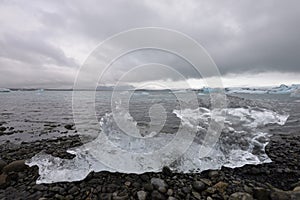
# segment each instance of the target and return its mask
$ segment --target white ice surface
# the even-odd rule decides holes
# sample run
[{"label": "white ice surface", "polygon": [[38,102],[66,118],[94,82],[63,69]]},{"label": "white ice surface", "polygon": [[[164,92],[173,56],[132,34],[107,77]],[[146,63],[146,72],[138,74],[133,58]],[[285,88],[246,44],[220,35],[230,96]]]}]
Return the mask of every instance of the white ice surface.
[{"label": "white ice surface", "polygon": [[232,93],[249,94],[291,94],[295,91],[300,89],[300,85],[298,84],[294,84],[290,86],[288,86],[283,84],[278,87],[260,88],[228,88],[227,93],[232,94]]},{"label": "white ice surface", "polygon": [[[196,137],[185,153],[169,166],[174,170],[183,172],[196,171],[201,171],[209,169],[218,169],[223,166],[232,167],[239,167],[248,164],[255,164],[271,162],[270,158],[265,154],[265,147],[268,143],[270,134],[260,131],[261,126],[272,123],[283,125],[287,119],[289,115],[281,115],[273,111],[264,109],[238,108],[228,108],[218,112],[223,116],[226,116],[224,128],[222,133],[218,141],[214,146],[210,147],[201,144],[208,128],[213,111],[206,108],[174,110],[174,113],[181,119],[182,125],[186,130],[197,129]],[[94,155],[97,155],[97,149],[101,143],[101,138],[97,138],[86,145],[69,150],[68,152],[76,156],[70,160],[57,158],[41,152],[25,162],[28,166],[38,165],[40,178],[39,176],[37,183],[47,183],[67,181],[76,181],[84,179],[92,170],[96,172],[103,171],[134,173],[140,173],[152,171],[159,171],[164,165],[164,157],[169,155],[162,155],[161,162],[156,165],[161,167],[157,169],[150,168],[148,164],[149,160],[140,159],[132,160],[132,158],[124,155],[124,159],[116,161],[119,165],[114,167],[108,165],[101,160],[95,159]],[[146,138],[135,138],[125,134],[117,128],[112,119],[112,114],[107,114],[101,120],[101,125],[102,131],[113,144],[118,148],[125,150],[142,154],[151,151],[160,149],[173,139],[175,134],[156,133]],[[127,120],[124,115],[124,119],[129,126],[136,126],[136,123],[131,118]],[[204,150],[212,148],[209,154],[202,156],[200,149]],[[115,151],[105,146],[107,152],[116,153]],[[128,163],[129,160],[135,163]]]}]

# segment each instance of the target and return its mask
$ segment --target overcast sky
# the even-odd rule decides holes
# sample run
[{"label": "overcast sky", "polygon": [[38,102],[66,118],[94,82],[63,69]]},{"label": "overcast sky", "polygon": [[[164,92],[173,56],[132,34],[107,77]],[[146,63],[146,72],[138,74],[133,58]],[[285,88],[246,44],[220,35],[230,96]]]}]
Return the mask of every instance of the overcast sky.
[{"label": "overcast sky", "polygon": [[[250,0],[240,1],[228,0],[224,1],[210,0],[205,1],[193,0],[156,0],[110,0],[106,1],[78,0],[67,1],[61,0],[42,1],[38,0],[24,1],[0,0],[0,87],[31,87],[54,88],[68,88],[72,87],[77,71],[92,50],[101,42],[112,35],[132,28],[147,27],[162,27],[176,30],[192,37],[206,49],[219,68],[225,86],[237,86],[270,85],[300,83],[300,2],[296,0],[278,1],[265,0],[255,1]],[[126,73],[128,65],[141,64],[153,61],[170,65],[189,77],[188,81],[194,88],[201,84],[201,80],[197,80],[190,65],[174,55],[162,52],[148,50],[132,53],[115,65],[123,65],[118,69],[119,74]],[[164,82],[175,81],[174,85],[181,87],[181,80],[160,72],[159,76],[151,76],[151,81]],[[145,74],[139,73],[137,82],[147,81],[149,73],[146,69]],[[105,81],[109,83],[116,78],[113,72],[107,74]]]}]

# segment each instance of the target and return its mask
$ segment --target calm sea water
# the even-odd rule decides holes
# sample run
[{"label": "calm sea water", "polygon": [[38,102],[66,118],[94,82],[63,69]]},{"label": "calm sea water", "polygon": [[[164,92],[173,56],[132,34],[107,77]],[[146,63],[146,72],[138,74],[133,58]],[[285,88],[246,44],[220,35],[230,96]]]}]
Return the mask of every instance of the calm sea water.
[{"label": "calm sea water", "polygon": [[[72,91],[15,91],[7,93],[0,93],[0,122],[6,129],[0,136],[0,143],[9,140],[12,142],[31,141],[48,138],[58,137],[69,134],[76,134],[76,130],[68,130],[65,125],[73,124],[72,103]],[[136,91],[130,100],[130,114],[140,127],[147,126],[150,120],[149,115],[149,108],[155,104],[159,104],[163,106],[167,114],[167,121],[162,131],[171,133],[177,130],[181,120],[172,112],[178,105],[175,95],[167,91],[152,91],[147,92],[143,91]],[[277,102],[276,106],[281,110],[287,112],[294,121],[299,115],[299,100],[295,98],[290,98],[289,95],[250,95],[244,94],[239,96],[245,98],[268,102]],[[111,91],[97,91],[95,100],[96,106],[96,113],[99,120],[106,113],[110,113],[111,95]],[[203,99],[208,98],[210,95],[198,95],[198,98]]]},{"label": "calm sea water", "polygon": [[[94,124],[101,124],[101,128],[95,132],[100,133],[86,143],[87,147],[83,146],[73,150],[77,156],[72,160],[63,160],[44,153],[35,155],[29,162],[30,165],[38,165],[40,170],[39,182],[44,183],[81,180],[91,171],[117,171],[129,173],[141,173],[151,171],[159,171],[163,163],[150,159],[155,168],[148,166],[149,160],[131,157],[130,152],[138,153],[138,155],[162,149],[168,144],[172,144],[173,138],[176,138],[177,132],[183,131],[180,140],[176,140],[176,145],[167,146],[167,151],[187,145],[182,143],[193,133],[195,134],[183,154],[174,160],[173,152],[162,151],[163,160],[171,160],[170,167],[175,170],[183,172],[200,171],[211,169],[218,169],[223,166],[232,167],[238,167],[248,164],[256,164],[272,162],[264,150],[271,136],[278,133],[288,134],[300,130],[300,101],[296,98],[292,98],[288,95],[261,95],[248,94],[238,95],[239,98],[228,97],[228,108],[220,110],[209,109],[209,94],[197,94],[198,105],[185,104],[185,107],[180,107],[176,94],[168,91],[135,91],[129,100],[129,114],[121,112],[117,114],[125,127],[129,127],[129,131],[124,131],[113,121],[111,106],[111,91],[96,91],[95,100],[87,98],[91,92],[84,91],[79,94],[85,99],[84,104],[78,111],[86,122],[93,121],[84,128],[95,130],[90,128]],[[5,142],[20,143],[24,141],[32,142],[43,139],[53,139],[59,137],[78,134],[74,125],[72,106],[72,91],[17,91],[6,93],[0,93],[0,144]],[[213,144],[206,144],[205,139],[211,122],[217,120],[219,116],[225,117],[224,125],[221,133]],[[164,115],[166,119],[163,128],[159,132],[151,131],[153,125],[150,111],[154,105],[159,105],[158,110],[162,115],[156,115],[156,122],[161,122],[160,117]],[[115,146],[118,150],[128,152],[121,155],[124,162],[118,163],[118,168],[112,169],[104,161],[114,156]],[[96,122],[84,115],[89,109],[85,106],[95,104],[95,111],[90,111],[96,114]],[[105,148],[109,155],[103,154],[101,134],[114,144]],[[199,156],[201,147],[213,149],[204,157]],[[80,173],[80,178],[78,174],[79,166],[86,166]],[[181,96],[189,96],[185,92],[180,92]],[[58,176],[63,170],[65,177]],[[220,114],[214,115],[215,111]],[[116,99],[117,102],[122,99]]]}]

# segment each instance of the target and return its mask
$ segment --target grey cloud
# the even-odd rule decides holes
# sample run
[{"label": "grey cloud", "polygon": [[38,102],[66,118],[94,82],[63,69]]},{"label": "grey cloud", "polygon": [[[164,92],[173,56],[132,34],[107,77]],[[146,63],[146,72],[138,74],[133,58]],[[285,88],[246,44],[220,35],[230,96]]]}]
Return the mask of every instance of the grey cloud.
[{"label": "grey cloud", "polygon": [[[4,1],[0,8],[6,10],[11,9],[11,13],[0,15],[3,24],[0,28],[0,57],[6,61],[1,61],[0,87],[6,87],[5,78],[19,73],[17,67],[7,71],[8,67],[13,65],[30,70],[25,82],[27,83],[44,70],[40,69],[46,66],[50,77],[44,79],[54,80],[56,86],[71,83],[69,75],[63,80],[64,74],[60,74],[60,80],[55,82],[52,75],[57,73],[57,68],[53,67],[52,74],[48,65],[59,66],[62,70],[71,67],[77,68],[81,60],[78,56],[76,45],[84,47],[86,54],[100,42],[113,34],[132,28],[148,26],[156,26],[174,29],[187,34],[204,46],[215,61],[223,75],[234,73],[245,73],[270,72],[275,71],[300,73],[300,54],[300,29],[298,25],[300,17],[300,2],[295,0],[285,1],[264,0],[259,2],[247,1],[236,1],[232,0],[220,2],[216,0],[208,1],[122,1],[118,0],[106,1],[61,1],[34,1],[30,3],[19,1]],[[107,73],[107,81],[115,80],[119,76],[126,72],[132,65],[150,62],[155,62],[169,65],[188,77],[194,78],[198,76],[190,65],[177,57],[171,56],[160,52],[143,52],[132,54],[115,64],[115,71]],[[167,74],[157,72],[157,77],[145,73],[139,75],[137,81],[141,81],[145,78],[162,80]],[[27,17],[27,24],[24,24],[22,17]],[[68,43],[72,43],[74,47],[67,47]],[[22,87],[22,76],[18,83]],[[170,77],[174,80],[178,80],[178,77]],[[31,82],[40,85],[35,80]],[[49,81],[49,85],[54,84]]]},{"label": "grey cloud", "polygon": [[259,4],[245,4],[232,7],[233,12],[241,25],[241,33],[237,36],[223,42],[218,50],[211,50],[211,53],[217,63],[220,67],[222,73],[238,73],[250,71],[255,72],[271,71],[290,72],[300,72],[300,68],[299,64],[300,58],[296,52],[299,52],[300,48],[299,33],[300,35],[300,28],[296,25],[300,18],[300,9],[298,1],[290,1],[286,2],[280,1],[264,1]]},{"label": "grey cloud", "polygon": [[10,36],[6,34],[2,35],[2,39],[0,41],[0,56],[3,57],[22,62],[34,64],[40,66],[47,64],[54,64],[58,66],[76,67],[77,65],[73,58],[67,57],[61,49],[49,43],[41,38],[36,37],[33,35],[21,35],[15,35],[14,36],[12,32]]}]

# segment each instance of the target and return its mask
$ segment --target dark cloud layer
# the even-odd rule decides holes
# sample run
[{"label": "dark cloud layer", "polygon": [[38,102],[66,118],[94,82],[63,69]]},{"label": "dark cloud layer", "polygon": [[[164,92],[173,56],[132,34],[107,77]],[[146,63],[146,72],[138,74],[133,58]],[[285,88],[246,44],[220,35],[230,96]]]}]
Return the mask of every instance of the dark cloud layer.
[{"label": "dark cloud layer", "polygon": [[[283,1],[265,0],[254,2],[250,0],[242,1],[229,0],[220,2],[216,0],[204,1],[193,0],[189,1],[158,1],[142,0],[124,1],[120,0],[104,1],[89,0],[85,1],[76,0],[72,1],[61,0],[47,1],[14,1],[2,0],[0,7],[0,87],[31,87],[35,86],[48,87],[68,87],[72,85],[77,70],[88,54],[97,44],[113,34],[132,28],[151,26],[170,28],[184,33],[192,37],[205,47],[218,66],[222,75],[232,74],[270,72],[300,73],[300,39],[300,28],[299,24],[300,16],[300,3],[296,0]],[[190,65],[169,55],[158,53],[140,52],[130,56],[116,68],[116,73],[122,74],[131,63],[139,63],[154,61],[170,65],[187,76],[193,78],[194,72]],[[138,81],[143,80],[143,74],[140,74]],[[160,74],[156,79],[162,79],[164,74]],[[112,75],[111,79],[116,78]],[[109,72],[107,80],[109,81]]]}]

